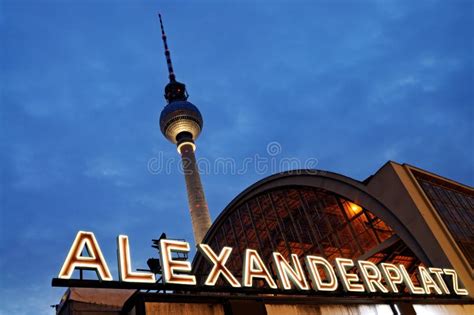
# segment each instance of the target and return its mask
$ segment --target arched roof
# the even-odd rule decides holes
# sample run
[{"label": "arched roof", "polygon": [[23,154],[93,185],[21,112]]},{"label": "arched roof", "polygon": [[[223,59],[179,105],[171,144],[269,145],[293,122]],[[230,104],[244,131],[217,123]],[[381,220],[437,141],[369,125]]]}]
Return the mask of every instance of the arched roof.
[{"label": "arched roof", "polygon": [[215,220],[205,237],[202,243],[210,243],[221,226],[229,216],[242,204],[260,194],[271,190],[285,187],[298,186],[304,186],[322,189],[336,194],[368,210],[392,228],[398,236],[418,258],[419,260],[428,265],[432,265],[430,259],[416,239],[397,217],[397,209],[389,209],[372,195],[368,191],[364,183],[336,173],[319,170],[293,170],[269,176],[257,182],[246,189],[233,199]]}]

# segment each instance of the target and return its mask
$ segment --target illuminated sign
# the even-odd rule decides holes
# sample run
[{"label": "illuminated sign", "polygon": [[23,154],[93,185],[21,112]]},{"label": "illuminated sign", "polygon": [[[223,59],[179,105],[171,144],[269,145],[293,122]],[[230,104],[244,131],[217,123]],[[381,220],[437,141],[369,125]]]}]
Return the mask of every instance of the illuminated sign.
[{"label": "illuminated sign", "polygon": [[[241,282],[226,265],[233,251],[232,247],[223,247],[219,253],[206,244],[198,244],[197,249],[208,261],[212,267],[204,282],[204,286],[215,286],[219,278],[234,288],[249,288],[254,286],[256,280],[265,282],[269,288],[276,290],[291,290],[332,292],[341,287],[347,292],[364,292],[381,294],[400,293],[399,286],[404,284],[411,295],[468,295],[468,291],[460,286],[457,273],[452,269],[419,266],[417,271],[418,285],[414,283],[405,266],[383,263],[377,265],[372,262],[363,260],[354,261],[347,258],[336,258],[333,265],[323,257],[310,255],[301,257],[293,253],[288,260],[278,252],[272,253],[272,263],[278,279],[274,279],[267,266],[257,251],[253,249],[245,249],[243,257]],[[94,270],[101,281],[113,281],[109,268],[93,233],[81,231],[77,234],[58,276],[59,279],[70,279],[75,269]],[[190,263],[187,259],[178,259],[172,255],[177,253],[186,254],[191,250],[188,242],[168,239],[160,239],[159,244],[162,278],[164,284],[170,284],[188,286],[196,286],[197,282]],[[120,234],[117,238],[118,273],[121,282],[156,283],[155,274],[147,271],[133,271],[128,237]],[[87,257],[82,254],[87,251]]]}]

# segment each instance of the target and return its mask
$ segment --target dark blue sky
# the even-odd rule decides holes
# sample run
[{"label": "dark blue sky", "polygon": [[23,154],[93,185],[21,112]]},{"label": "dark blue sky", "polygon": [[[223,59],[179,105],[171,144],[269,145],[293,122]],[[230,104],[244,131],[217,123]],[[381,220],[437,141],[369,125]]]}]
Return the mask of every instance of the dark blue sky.
[{"label": "dark blue sky", "polygon": [[[184,181],[177,167],[178,157],[175,147],[161,135],[157,121],[164,103],[163,90],[167,77],[156,11],[162,11],[178,79],[187,83],[191,101],[201,109],[205,124],[196,155],[208,162],[212,169],[202,176],[212,218],[216,217],[229,201],[246,187],[273,172],[285,169],[279,161],[291,158],[302,166],[309,161],[319,169],[331,170],[363,181],[388,160],[411,164],[470,185],[474,185],[474,160],[473,3],[469,1],[256,1],[208,2],[144,1],[133,5],[115,1],[4,1],[1,5],[1,121],[0,314],[53,314],[48,305],[57,303],[64,290],[50,288],[50,278],[56,277],[77,230],[94,231],[116,279],[115,237],[119,234],[129,234],[135,267],[143,267],[147,257],[154,255],[149,241],[165,230],[170,236],[192,240],[191,223],[187,208]],[[233,161],[240,170],[246,158],[252,161],[246,170],[237,174],[212,167],[222,158]],[[256,169],[255,156],[276,161],[276,168]],[[269,155],[266,148],[270,142],[278,142],[278,155]],[[156,169],[157,164],[172,163],[169,171]]]}]

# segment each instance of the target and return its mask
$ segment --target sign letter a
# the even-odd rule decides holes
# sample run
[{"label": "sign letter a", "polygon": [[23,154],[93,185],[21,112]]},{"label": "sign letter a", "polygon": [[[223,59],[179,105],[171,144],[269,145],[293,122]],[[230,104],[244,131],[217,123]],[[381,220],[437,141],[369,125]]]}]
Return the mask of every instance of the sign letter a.
[{"label": "sign letter a", "polygon": [[[57,278],[66,279],[70,279],[73,273],[75,268],[94,270],[102,281],[112,281],[113,279],[96,239],[92,232],[79,231],[74,241]],[[83,256],[82,253],[85,248],[87,250],[88,256]]]}]

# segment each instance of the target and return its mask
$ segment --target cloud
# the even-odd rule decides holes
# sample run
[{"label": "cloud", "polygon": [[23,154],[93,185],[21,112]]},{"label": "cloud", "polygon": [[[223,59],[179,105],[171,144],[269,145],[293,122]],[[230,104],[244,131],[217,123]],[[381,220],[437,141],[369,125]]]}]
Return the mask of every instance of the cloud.
[{"label": "cloud", "polygon": [[85,170],[84,174],[89,177],[97,178],[101,178],[103,177],[107,178],[122,177],[126,175],[128,170],[124,167],[119,160],[104,157],[100,157],[87,162],[86,170]]}]

